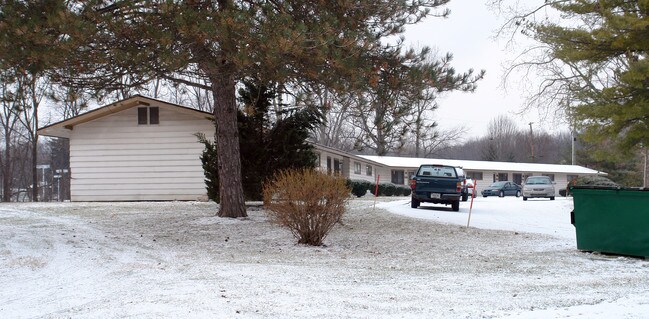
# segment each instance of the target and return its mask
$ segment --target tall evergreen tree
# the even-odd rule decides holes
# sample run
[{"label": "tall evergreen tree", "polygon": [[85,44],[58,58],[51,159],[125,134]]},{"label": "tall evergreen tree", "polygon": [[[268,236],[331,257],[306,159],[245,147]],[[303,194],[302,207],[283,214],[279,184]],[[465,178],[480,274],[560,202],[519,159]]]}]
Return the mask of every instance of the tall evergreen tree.
[{"label": "tall evergreen tree", "polygon": [[649,1],[603,0],[572,0],[552,2],[548,4],[560,12],[565,21],[532,23],[526,25],[535,39],[547,45],[551,59],[562,62],[564,75],[561,80],[562,86],[561,94],[565,96],[563,103],[571,108],[571,114],[579,123],[583,131],[582,137],[591,142],[616,140],[617,151],[630,152],[640,145],[649,145],[649,71]]},{"label": "tall evergreen tree", "polygon": [[[365,76],[366,65],[361,62],[368,51],[380,56],[386,45],[381,42],[382,38],[402,33],[406,24],[414,23],[431,14],[446,15],[448,11],[434,12],[450,0],[391,1],[385,0],[360,2],[353,0],[329,1],[294,0],[267,1],[263,0],[167,1],[123,0],[119,1],[92,0],[78,2],[84,21],[89,23],[83,28],[93,34],[73,57],[82,57],[68,64],[76,69],[79,76],[70,80],[80,83],[96,82],[99,88],[109,89],[116,83],[115,79],[130,76],[132,85],[143,83],[155,76],[207,89],[213,93],[219,168],[221,202],[219,216],[235,217],[246,216],[242,187],[237,121],[236,84],[243,79],[252,78],[281,83],[296,81],[325,82],[332,86],[344,86]],[[189,83],[182,74],[198,77],[203,81]]]},{"label": "tall evergreen tree", "polygon": [[29,135],[31,146],[32,200],[37,201],[38,197],[37,171],[38,129],[38,115],[39,107],[49,85],[49,75],[56,69],[60,67],[73,46],[71,39],[78,31],[70,13],[69,1],[61,0],[40,0],[36,1],[2,0],[0,4],[0,68],[4,72],[3,81],[12,80],[15,84],[16,89],[13,97],[21,111],[28,115],[22,119]]}]

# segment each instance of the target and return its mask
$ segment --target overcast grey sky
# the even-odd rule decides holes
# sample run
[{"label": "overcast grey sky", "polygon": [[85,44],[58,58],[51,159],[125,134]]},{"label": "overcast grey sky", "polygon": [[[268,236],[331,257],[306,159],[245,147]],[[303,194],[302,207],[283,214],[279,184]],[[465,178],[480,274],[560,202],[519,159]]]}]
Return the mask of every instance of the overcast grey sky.
[{"label": "overcast grey sky", "polygon": [[438,101],[440,106],[435,115],[435,119],[443,130],[463,125],[470,129],[469,136],[483,136],[486,132],[489,121],[500,114],[508,115],[517,122],[520,129],[529,129],[528,122],[534,122],[534,130],[557,131],[551,123],[542,123],[534,111],[519,115],[525,102],[523,89],[515,83],[508,85],[506,93],[500,85],[503,72],[503,65],[512,60],[520,49],[506,48],[506,41],[494,39],[495,30],[502,25],[503,19],[488,9],[483,1],[466,1],[454,0],[447,7],[452,11],[447,19],[431,17],[417,25],[409,26],[405,34],[406,43],[416,46],[429,46],[438,51],[440,55],[450,52],[455,56],[452,64],[459,73],[472,68],[477,71],[485,69],[487,73],[484,79],[479,82],[477,90],[473,93],[453,92]]}]

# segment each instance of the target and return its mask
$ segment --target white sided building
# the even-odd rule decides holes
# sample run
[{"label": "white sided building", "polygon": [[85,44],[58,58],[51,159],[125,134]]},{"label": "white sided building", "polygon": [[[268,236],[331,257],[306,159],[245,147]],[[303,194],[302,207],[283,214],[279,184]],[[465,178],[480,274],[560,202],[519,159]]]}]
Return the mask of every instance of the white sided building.
[{"label": "white sided building", "polygon": [[556,185],[555,189],[558,197],[558,190],[566,187],[569,181],[580,176],[606,175],[606,173],[576,165],[566,165],[485,161],[456,160],[444,159],[368,156],[362,155],[361,158],[383,164],[385,168],[381,170],[381,174],[388,176],[385,180],[381,178],[383,182],[401,183],[408,184],[410,179],[415,173],[419,166],[423,164],[436,164],[449,165],[463,168],[467,176],[475,181],[479,191],[497,181],[511,181],[517,184],[521,185],[528,176],[538,175],[549,176]]},{"label": "white sided building", "polygon": [[[69,119],[41,128],[38,134],[69,139],[70,150],[71,201],[144,201],[207,200],[205,178],[200,157],[204,148],[195,135],[201,133],[211,140],[215,131],[212,114],[138,95],[102,107]],[[444,164],[462,167],[466,173],[476,181],[478,191],[495,181],[513,181],[519,184],[529,175],[548,175],[557,183],[557,190],[564,187],[573,177],[605,174],[582,166],[456,160],[356,155],[330,147],[314,144],[318,168],[324,172],[341,175],[352,180],[365,180],[373,182],[408,185],[410,178],[421,164]]]},{"label": "white sided building", "polygon": [[478,161],[383,156],[356,155],[315,144],[321,170],[333,173],[338,173],[350,179],[365,180],[382,183],[391,183],[399,185],[408,185],[410,180],[420,165],[425,164],[436,164],[449,165],[463,168],[468,177],[475,180],[479,191],[497,181],[512,181],[520,185],[528,176],[539,175],[549,176],[556,184],[555,190],[558,196],[558,191],[566,186],[572,179],[580,176],[597,175],[606,175],[606,173],[575,165],[566,165],[548,164]]},{"label": "white sided building", "polygon": [[215,131],[212,114],[149,98],[138,95],[97,109],[66,120],[41,128],[38,133],[45,136],[68,138],[70,143],[71,201],[84,201],[207,200],[203,169],[199,158],[204,148],[195,135],[202,132],[207,138],[212,139]]}]

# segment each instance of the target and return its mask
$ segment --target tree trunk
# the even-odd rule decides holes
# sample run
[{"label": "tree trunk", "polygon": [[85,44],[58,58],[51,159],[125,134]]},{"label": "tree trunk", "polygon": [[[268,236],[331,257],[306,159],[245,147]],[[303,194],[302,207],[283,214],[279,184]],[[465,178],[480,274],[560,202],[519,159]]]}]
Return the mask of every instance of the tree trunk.
[{"label": "tree trunk", "polygon": [[11,160],[12,162],[11,155],[11,137],[9,133],[5,132],[5,159],[2,170],[3,172],[3,189],[2,202],[11,202],[12,186],[11,180],[12,182]]},{"label": "tree trunk", "polygon": [[214,111],[216,130],[216,138],[219,181],[220,208],[217,216],[234,218],[247,216],[242,186],[242,181],[237,113],[236,100],[236,90],[234,76],[231,74],[221,74],[211,80],[214,97]]},{"label": "tree trunk", "polygon": [[34,202],[38,202],[38,174],[37,163],[38,137],[38,103],[36,100],[36,88],[35,77],[33,77],[32,86],[32,96],[33,118],[33,130],[31,133],[33,137],[32,154],[32,175],[33,185],[32,194]]}]

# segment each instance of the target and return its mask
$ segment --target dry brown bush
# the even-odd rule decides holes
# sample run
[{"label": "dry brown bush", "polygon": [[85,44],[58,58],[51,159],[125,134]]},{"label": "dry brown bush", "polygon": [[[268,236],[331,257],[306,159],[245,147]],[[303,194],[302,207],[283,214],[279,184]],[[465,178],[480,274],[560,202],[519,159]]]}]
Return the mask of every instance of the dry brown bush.
[{"label": "dry brown bush", "polygon": [[303,170],[288,170],[278,173],[273,181],[264,185],[263,193],[265,206],[272,221],[288,228],[298,240],[298,243],[319,246],[333,226],[340,221],[345,211],[345,207],[350,195],[350,190],[347,186],[344,178],[327,175],[310,169]]}]

